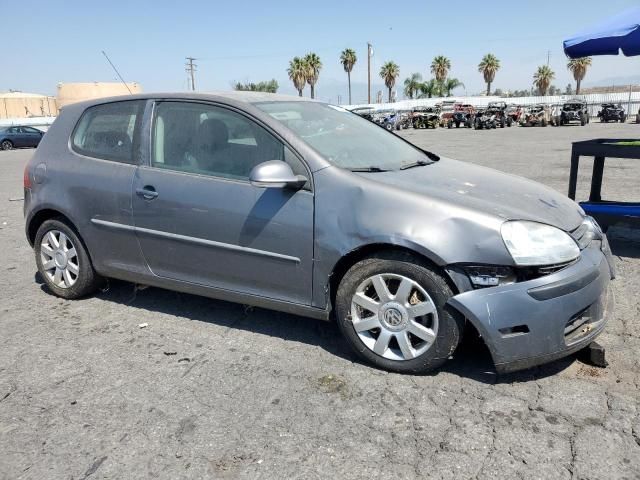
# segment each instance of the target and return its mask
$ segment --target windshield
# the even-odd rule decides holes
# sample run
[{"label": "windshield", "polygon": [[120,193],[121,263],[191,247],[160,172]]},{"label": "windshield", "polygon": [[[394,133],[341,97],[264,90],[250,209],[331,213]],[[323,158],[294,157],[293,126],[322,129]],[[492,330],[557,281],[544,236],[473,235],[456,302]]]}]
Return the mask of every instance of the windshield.
[{"label": "windshield", "polygon": [[345,109],[321,103],[292,101],[294,102],[279,102],[255,103],[256,107],[264,111],[293,131],[320,154],[333,164],[346,169],[366,169],[372,167],[382,170],[396,170],[406,165],[418,163],[432,163],[425,153],[377,125]]}]

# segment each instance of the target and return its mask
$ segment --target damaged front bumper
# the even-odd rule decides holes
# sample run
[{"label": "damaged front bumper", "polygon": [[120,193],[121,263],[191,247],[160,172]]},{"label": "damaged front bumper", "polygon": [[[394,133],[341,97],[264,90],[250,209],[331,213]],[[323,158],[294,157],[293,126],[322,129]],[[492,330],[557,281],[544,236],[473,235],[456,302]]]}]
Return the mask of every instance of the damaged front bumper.
[{"label": "damaged front bumper", "polygon": [[583,250],[575,263],[557,272],[529,281],[501,286],[468,291],[452,297],[448,303],[463,314],[479,331],[492,355],[497,371],[501,373],[523,369],[558,359],[582,349],[597,337],[603,330],[613,305],[609,293],[609,282],[615,276],[610,252],[606,238],[601,241],[594,241],[591,246]]}]

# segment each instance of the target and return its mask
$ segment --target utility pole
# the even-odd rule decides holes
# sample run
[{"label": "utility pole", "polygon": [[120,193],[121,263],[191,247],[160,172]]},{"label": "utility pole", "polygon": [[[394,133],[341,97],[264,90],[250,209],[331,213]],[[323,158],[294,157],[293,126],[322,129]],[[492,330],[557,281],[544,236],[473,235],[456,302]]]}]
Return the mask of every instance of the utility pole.
[{"label": "utility pole", "polygon": [[197,65],[193,63],[196,58],[192,57],[186,57],[187,62],[185,66],[186,66],[186,71],[190,76],[191,90],[195,92],[195,83],[194,76],[195,70],[196,72]]},{"label": "utility pole", "polygon": [[368,63],[367,61],[368,75],[368,104],[371,104],[371,63],[372,49],[372,45],[369,43],[367,43],[367,57]]}]

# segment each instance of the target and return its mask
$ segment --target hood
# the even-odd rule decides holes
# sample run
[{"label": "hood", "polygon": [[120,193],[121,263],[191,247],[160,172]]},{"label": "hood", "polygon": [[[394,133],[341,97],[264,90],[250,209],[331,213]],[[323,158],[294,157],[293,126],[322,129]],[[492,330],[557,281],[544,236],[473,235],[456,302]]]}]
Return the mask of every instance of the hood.
[{"label": "hood", "polygon": [[508,220],[528,220],[552,225],[567,231],[572,231],[580,225],[583,219],[583,214],[579,206],[573,201],[554,190],[539,183],[520,177],[504,173],[489,168],[441,157],[441,160],[429,165],[411,168],[406,170],[363,174],[369,179],[397,187],[402,190],[415,193]]}]

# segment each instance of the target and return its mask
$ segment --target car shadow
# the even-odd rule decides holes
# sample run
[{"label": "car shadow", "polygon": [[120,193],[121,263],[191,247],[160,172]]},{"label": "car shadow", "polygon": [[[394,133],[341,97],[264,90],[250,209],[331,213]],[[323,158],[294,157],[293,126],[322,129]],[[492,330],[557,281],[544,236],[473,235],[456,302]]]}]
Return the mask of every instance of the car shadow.
[{"label": "car shadow", "polygon": [[[130,283],[115,280],[111,280],[108,287],[96,295],[101,300],[145,310],[185,318],[189,320],[202,322],[295,342],[303,343],[321,348],[330,354],[354,363],[373,368],[354,354],[344,340],[335,322],[327,322],[264,309],[251,307],[224,301],[152,287],[141,289]],[[541,366],[518,372],[506,374],[498,374],[495,369],[490,352],[475,330],[468,328],[458,349],[442,368],[425,375],[436,376],[444,372],[487,384],[493,384],[526,382],[554,375],[567,368],[577,359],[575,355]],[[48,289],[41,276],[36,272],[35,280],[44,292],[53,295]]]},{"label": "car shadow", "polygon": [[631,227],[626,225],[617,225],[609,228],[607,235],[612,253],[616,256],[634,258],[640,258],[640,229]]}]

